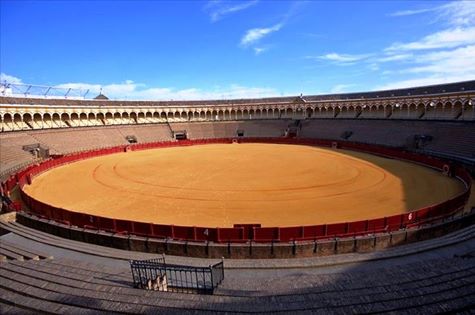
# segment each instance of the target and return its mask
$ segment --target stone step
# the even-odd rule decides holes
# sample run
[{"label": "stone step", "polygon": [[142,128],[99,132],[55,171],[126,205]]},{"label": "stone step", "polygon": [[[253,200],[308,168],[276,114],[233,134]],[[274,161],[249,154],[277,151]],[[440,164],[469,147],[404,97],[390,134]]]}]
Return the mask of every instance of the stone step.
[{"label": "stone step", "polygon": [[6,256],[8,260],[9,259],[10,259],[22,261],[24,260],[24,257],[21,255],[17,253],[4,248],[0,247],[0,255]]},{"label": "stone step", "polygon": [[39,242],[58,247],[72,250],[93,255],[117,259],[127,260],[134,259],[145,259],[161,257],[162,255],[146,253],[122,250],[76,241],[63,238],[24,226],[16,222],[4,223],[0,221],[0,227],[1,227],[19,235]]},{"label": "stone step", "polygon": [[10,245],[5,243],[6,242],[1,241],[0,244],[0,253],[2,250],[6,250],[17,254],[20,255],[26,259],[31,260],[38,260],[41,258],[37,255],[32,253],[16,247]]},{"label": "stone step", "polygon": [[2,239],[0,243],[0,247],[4,247],[8,249],[19,253],[26,257],[29,255],[37,256],[38,258],[39,259],[29,258],[32,259],[36,260],[43,259],[53,259],[54,257],[50,255],[35,249],[33,250],[24,248],[17,245],[13,243],[6,241]]},{"label": "stone step", "polygon": [[[0,301],[0,314],[7,315],[11,315],[16,314],[16,315],[21,314],[25,314],[27,315],[32,314],[36,314],[38,313],[33,311],[21,308],[15,305],[14,302],[8,301],[2,302]],[[0,296],[0,300],[1,300],[1,294]]]},{"label": "stone step", "polygon": [[[319,309],[321,304],[335,308],[340,307],[352,307],[367,303],[366,297],[371,296],[371,303],[378,303],[382,300],[387,302],[396,299],[413,297],[414,298],[423,299],[427,296],[435,295],[441,291],[448,291],[460,287],[466,287],[466,284],[475,283],[475,274],[459,274],[458,276],[452,275],[447,279],[434,279],[440,281],[432,281],[427,285],[412,287],[399,286],[391,290],[387,287],[376,291],[376,286],[365,288],[349,288],[345,291],[337,288],[333,291],[306,294],[302,293],[283,296],[272,296],[243,299],[238,297],[206,296],[199,296],[198,300],[208,303],[226,302],[238,304],[244,303],[249,304],[257,303],[265,305],[267,310],[272,303],[282,306],[283,305],[290,310],[303,310],[302,307],[308,307],[313,310]],[[66,285],[58,285],[52,277],[48,275],[42,280],[37,278],[39,271],[28,270],[23,273],[15,274],[15,279],[43,288],[50,288],[49,282],[53,282],[54,288],[61,292],[76,293],[81,296],[85,296],[84,290],[92,290],[95,297],[110,300],[118,300],[122,302],[133,303],[133,299],[140,299],[142,305],[149,305],[154,292],[125,288],[120,288],[116,290],[107,290],[103,285],[93,284],[89,286],[78,285],[82,288],[76,288],[77,283],[66,281]],[[160,298],[166,307],[177,303],[176,294],[164,293],[160,292]],[[196,297],[192,295],[181,295],[178,300],[185,306],[191,301],[182,297],[188,297],[192,300],[197,301]],[[14,266],[5,266],[13,273]],[[413,284],[424,280],[414,279]],[[36,265],[33,261],[30,265]],[[337,275],[334,280],[338,281]],[[442,277],[447,275],[442,273]],[[114,295],[109,294],[113,291]]]},{"label": "stone step", "polygon": [[[83,312],[86,310],[101,314],[111,313],[110,311],[121,313],[131,313],[121,311],[121,308],[125,309],[128,305],[111,305],[111,303],[94,297],[93,295],[89,296],[76,295],[67,293],[59,293],[55,290],[56,286],[50,283],[42,283],[40,287],[37,280],[31,279],[25,281],[26,277],[22,277],[17,274],[14,280],[0,275],[1,284],[0,287],[9,291],[14,295],[16,295],[19,300],[23,301],[33,299],[41,301],[40,306],[43,304],[52,306],[45,309],[53,313],[74,314]],[[56,311],[62,308],[66,308],[67,312],[61,311]],[[43,312],[42,309],[34,308]],[[18,295],[23,296],[21,299]]]},{"label": "stone step", "polygon": [[55,302],[48,301],[41,297],[34,297],[28,294],[22,293],[29,287],[24,285],[20,286],[20,289],[12,289],[4,287],[3,280],[1,285],[0,283],[0,301],[13,302],[15,306],[23,310],[32,311],[36,313],[47,314],[83,314],[88,313],[88,309],[70,306]]}]

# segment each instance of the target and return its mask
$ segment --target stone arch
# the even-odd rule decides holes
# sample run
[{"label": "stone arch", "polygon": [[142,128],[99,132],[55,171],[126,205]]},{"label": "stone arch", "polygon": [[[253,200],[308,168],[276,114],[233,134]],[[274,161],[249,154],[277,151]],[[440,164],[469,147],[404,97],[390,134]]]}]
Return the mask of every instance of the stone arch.
[{"label": "stone arch", "polygon": [[43,128],[52,128],[52,118],[50,113],[44,113],[42,118],[43,122]]},{"label": "stone arch", "polygon": [[11,114],[9,113],[5,113],[3,117],[3,131],[10,131],[14,130],[13,125],[13,118]]},{"label": "stone arch", "polygon": [[305,117],[308,118],[312,118],[312,117],[314,114],[314,109],[311,107],[306,107],[305,112]]},{"label": "stone arch", "polygon": [[243,118],[243,111],[241,109],[237,109],[236,112],[236,119],[239,120]]},{"label": "stone arch", "polygon": [[20,113],[14,113],[13,116],[13,129],[16,130],[22,130],[24,128],[22,116]]},{"label": "stone arch", "polygon": [[60,120],[66,121],[70,120],[70,114],[68,113],[62,113],[60,117],[62,119]]},{"label": "stone arch", "polygon": [[33,117],[33,121],[32,122],[35,129],[42,129],[43,127],[43,119],[41,114],[39,113],[34,113],[32,117]]},{"label": "stone arch", "polygon": [[70,114],[70,122],[72,127],[76,127],[79,126],[79,114],[74,112]]},{"label": "stone arch", "polygon": [[85,112],[81,112],[79,115],[79,124],[82,126],[86,126],[90,125],[88,123],[88,118],[86,113]]},{"label": "stone arch", "polygon": [[138,119],[137,114],[136,112],[131,112],[129,115],[129,119],[131,123],[138,123]]},{"label": "stone arch", "polygon": [[145,117],[145,113],[143,112],[139,112],[137,115],[137,123],[141,124],[146,123]]},{"label": "stone arch", "polygon": [[58,128],[63,127],[63,126],[60,115],[59,113],[53,113],[52,116],[53,125],[51,126],[54,128]]},{"label": "stone arch", "polygon": [[340,109],[339,112],[338,116],[345,117],[347,115],[348,111],[348,107],[347,106],[343,106],[338,108]]},{"label": "stone arch", "polygon": [[293,117],[293,109],[289,107],[289,108],[286,109],[285,114],[286,118],[290,118]]},{"label": "stone arch", "polygon": [[117,112],[116,111],[113,115],[113,124],[122,124],[122,120],[121,113]]},{"label": "stone arch", "polygon": [[113,124],[113,114],[110,112],[106,112],[104,115],[104,119],[105,125],[109,125]]},{"label": "stone arch", "polygon": [[341,110],[342,108],[339,106],[332,106],[333,113],[333,117],[338,117],[339,114],[340,116]]},{"label": "stone arch", "polygon": [[461,119],[468,120],[475,120],[475,104],[473,99],[467,99],[463,102],[462,106],[462,110],[463,110]]},{"label": "stone arch", "polygon": [[223,112],[223,119],[226,120],[230,120],[231,118],[230,111],[229,109],[225,109]]},{"label": "stone arch", "polygon": [[23,121],[26,125],[28,129],[35,129],[33,123],[33,118],[31,114],[29,113],[25,113],[23,116]]},{"label": "stone arch", "polygon": [[70,114],[62,112],[64,113],[61,113],[60,118],[61,123],[63,126],[64,127],[72,127],[70,123],[70,120],[69,115]]},{"label": "stone arch", "polygon": [[96,116],[96,120],[100,121],[105,119],[105,117],[104,113],[100,112],[101,113],[97,113]]}]

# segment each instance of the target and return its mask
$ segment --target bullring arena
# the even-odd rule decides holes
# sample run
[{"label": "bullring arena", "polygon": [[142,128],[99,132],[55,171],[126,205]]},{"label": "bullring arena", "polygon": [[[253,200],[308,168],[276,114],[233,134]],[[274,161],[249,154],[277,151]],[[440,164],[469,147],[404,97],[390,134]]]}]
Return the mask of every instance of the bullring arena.
[{"label": "bullring arena", "polygon": [[32,185],[25,188],[25,192],[34,198],[53,206],[104,217],[161,224],[191,225],[217,227],[231,227],[235,224],[248,224],[259,223],[263,226],[292,226],[343,222],[377,218],[394,215],[442,202],[455,196],[463,190],[463,184],[438,172],[405,162],[348,151],[338,151],[308,146],[246,143],[242,144],[212,144],[121,153],[89,159],[48,171],[35,178]]},{"label": "bullring arena", "polygon": [[175,313],[220,312],[413,313],[471,313],[475,308],[475,245],[473,176],[475,172],[475,81],[387,91],[260,99],[160,102],[150,101],[111,101],[102,96],[93,100],[0,96],[2,207],[0,226],[0,311],[4,313],[44,312],[48,313],[109,312],[134,313],[154,312]]}]

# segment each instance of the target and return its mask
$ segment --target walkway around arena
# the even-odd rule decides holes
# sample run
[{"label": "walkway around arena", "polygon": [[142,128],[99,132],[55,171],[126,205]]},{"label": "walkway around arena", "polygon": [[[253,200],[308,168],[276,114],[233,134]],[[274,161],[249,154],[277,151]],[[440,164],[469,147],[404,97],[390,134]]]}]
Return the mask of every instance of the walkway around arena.
[{"label": "walkway around arena", "polygon": [[[255,313],[280,312],[329,314],[336,313],[375,313],[398,312],[406,313],[471,312],[475,305],[475,230],[471,227],[438,240],[440,245],[446,242],[446,246],[424,250],[434,240],[417,243],[389,250],[398,252],[398,257],[372,261],[375,253],[352,255],[366,260],[349,262],[349,255],[289,260],[277,260],[273,267],[268,260],[226,260],[225,279],[213,296],[147,291],[132,288],[130,272],[127,261],[97,256],[44,244],[10,233],[2,236],[1,240],[35,248],[52,253],[55,259],[35,261],[12,261],[0,264],[0,312],[5,313],[22,313],[26,311],[53,313],[115,312],[122,313],[205,313],[212,312]],[[166,256],[167,261],[205,265],[213,260]],[[125,253],[124,258],[137,257],[147,255],[103,248],[104,252]],[[311,269],[308,261],[314,261]],[[339,264],[346,259],[346,264]],[[405,251],[407,255],[399,256]]]}]

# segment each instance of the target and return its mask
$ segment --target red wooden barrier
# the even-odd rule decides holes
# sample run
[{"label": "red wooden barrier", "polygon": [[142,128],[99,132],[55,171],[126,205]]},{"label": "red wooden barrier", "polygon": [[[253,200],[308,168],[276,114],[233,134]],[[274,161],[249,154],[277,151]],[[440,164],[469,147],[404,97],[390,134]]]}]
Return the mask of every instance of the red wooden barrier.
[{"label": "red wooden barrier", "polygon": [[109,231],[115,231],[116,229],[115,220],[110,218],[100,217],[98,217],[98,228],[102,230]]},{"label": "red wooden barrier", "polygon": [[246,240],[248,239],[247,235],[245,235],[244,230],[244,228],[240,227],[235,227],[233,228],[218,228],[217,231],[217,236],[218,242],[225,242],[230,241],[234,242]]},{"label": "red wooden barrier", "polygon": [[304,235],[303,237],[307,239],[315,239],[326,235],[327,227],[326,223],[322,225],[306,226],[304,226]]},{"label": "red wooden barrier", "polygon": [[131,233],[138,235],[145,236],[152,235],[153,232],[151,223],[135,222],[131,222],[132,228]]},{"label": "red wooden barrier", "polygon": [[368,227],[368,222],[367,220],[364,220],[360,221],[350,222],[348,227],[347,234],[356,233],[366,232]]},{"label": "red wooden barrier", "polygon": [[174,238],[182,240],[196,240],[195,229],[194,227],[184,226],[172,226],[173,230],[173,238]]},{"label": "red wooden barrier", "polygon": [[173,230],[171,225],[167,225],[153,224],[152,229],[152,235],[157,238],[172,238],[173,236]]},{"label": "red wooden barrier", "polygon": [[[232,228],[215,228],[163,225],[112,219],[84,214],[53,207],[43,203],[29,196],[21,189],[20,194],[25,204],[37,215],[80,227],[92,227],[109,231],[126,232],[162,238],[166,237],[186,240],[223,242],[230,241],[240,242],[249,239],[265,242],[274,241],[308,240],[335,236],[368,233],[379,231],[394,231],[406,226],[417,225],[451,213],[464,206],[470,196],[471,178],[467,171],[458,166],[452,166],[453,173],[464,181],[466,189],[463,193],[442,203],[407,213],[379,219],[324,225],[289,227],[270,227],[236,226]],[[2,186],[9,191],[17,184],[22,188],[27,182],[27,175],[33,180],[35,176],[51,168],[92,157],[123,152],[125,145],[112,148],[95,150],[62,156],[56,159],[46,161],[40,164],[27,167],[8,179]],[[439,159],[392,148],[380,147],[372,145],[339,141],[339,147],[356,150],[408,160],[440,169],[448,162]],[[205,139],[203,140],[188,140],[177,142],[160,142],[130,145],[132,150],[212,143],[231,143],[233,139]],[[332,146],[332,140],[307,139],[267,138],[243,138],[240,142],[247,142],[293,144]]]},{"label": "red wooden barrier", "polygon": [[342,234],[346,234],[347,223],[335,223],[333,224],[328,224],[327,226],[327,230],[326,235],[330,236]]},{"label": "red wooden barrier", "polygon": [[386,218],[380,218],[378,219],[369,220],[368,223],[368,231],[381,230],[386,228],[386,222],[387,224]]},{"label": "red wooden barrier", "polygon": [[262,228],[253,228],[254,232],[254,239],[255,241],[259,241],[268,242],[274,240],[280,240],[279,229],[278,227],[264,227]]},{"label": "red wooden barrier", "polygon": [[297,239],[300,239],[304,237],[304,228],[305,227],[301,226],[299,227],[282,227],[281,226],[279,236],[280,234],[280,240],[283,241],[289,241]]},{"label": "red wooden barrier", "polygon": [[133,229],[132,224],[132,222],[127,220],[117,220],[116,218],[115,222],[116,228],[116,232],[119,233],[132,233]]}]

